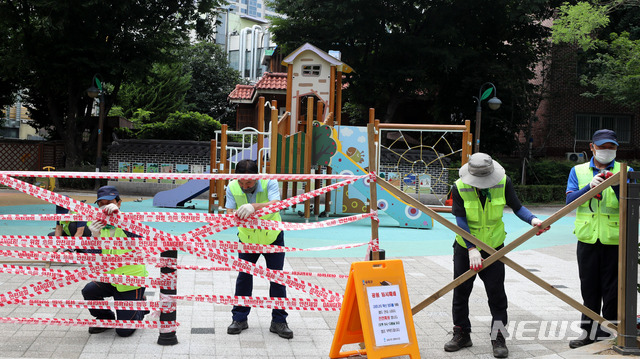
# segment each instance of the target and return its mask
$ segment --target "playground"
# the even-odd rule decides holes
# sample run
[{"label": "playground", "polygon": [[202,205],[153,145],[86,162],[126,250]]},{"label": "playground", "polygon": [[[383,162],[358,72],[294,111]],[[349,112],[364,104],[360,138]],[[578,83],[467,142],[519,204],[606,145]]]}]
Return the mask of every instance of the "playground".
[{"label": "playground", "polygon": [[[411,344],[423,357],[484,356],[490,352],[487,300],[483,291],[476,289],[471,299],[472,320],[474,346],[463,353],[445,354],[441,349],[451,329],[451,289],[476,273],[470,270],[452,281],[452,243],[456,233],[479,245],[479,240],[456,226],[448,205],[450,164],[456,160],[464,164],[471,153],[470,125],[434,125],[380,124],[371,110],[367,126],[341,125],[341,73],[351,71],[349,66],[307,43],[283,60],[289,67],[286,109],[281,115],[276,101],[257,100],[256,127],[232,132],[224,126],[211,144],[210,167],[202,173],[181,165],[160,174],[158,165],[117,166],[123,171],[110,173],[52,172],[1,172],[0,182],[11,189],[0,192],[0,225],[3,231],[0,295],[0,332],[10,339],[2,344],[9,356],[68,357],[281,357],[312,358],[327,357],[342,313],[351,263],[380,259],[401,259],[408,293],[405,317],[413,318],[416,338]],[[511,357],[565,357],[568,341],[578,335],[573,326],[582,310],[575,257],[574,209],[597,194],[594,188],[567,207],[529,209],[553,229],[538,238],[535,230],[509,213],[504,215],[507,238],[503,249],[482,248],[492,255],[485,260],[487,266],[499,259],[509,266],[506,283],[510,307]],[[85,308],[132,308],[127,301],[83,301],[78,294],[83,282],[135,283],[138,277],[104,273],[124,263],[146,263],[151,276],[144,278],[148,299],[134,303],[135,308],[152,312],[143,321],[93,320]],[[107,179],[110,184],[171,182],[178,186],[149,198],[126,196],[120,213],[105,215],[93,205],[94,193],[58,193],[17,179],[22,177],[51,178]],[[276,179],[281,185],[282,200],[262,208],[246,220],[224,212],[224,189],[230,179]],[[126,240],[104,237],[99,242],[75,237],[47,237],[55,220],[86,221],[97,219],[142,236]],[[285,230],[286,247],[238,243],[237,228]],[[237,259],[236,252],[264,253],[287,252],[284,271],[277,271]],[[268,332],[271,307],[290,311],[288,322],[296,334],[293,340],[279,341]],[[240,336],[227,336],[224,328],[229,324],[231,304],[252,306],[248,330]],[[256,276],[254,297],[233,297],[233,285],[239,271]],[[142,329],[134,337],[121,339],[112,334],[88,336],[86,326]],[[55,252],[61,248],[101,249],[108,248],[132,250],[121,256]],[[235,162],[248,158],[257,161],[261,174],[234,174]],[[268,297],[268,280],[289,287],[285,301]],[[602,183],[606,186],[626,184],[626,167]],[[343,347],[351,352],[363,354],[357,343],[370,340],[351,336]],[[261,220],[261,216],[282,212],[283,222]],[[313,71],[304,76],[308,62],[320,62],[317,78]],[[69,209],[71,214],[55,214],[55,204]],[[367,353],[374,358],[376,347],[368,346]],[[595,320],[604,321],[596,313],[586,313]],[[230,138],[240,139],[238,146],[231,146]],[[531,322],[536,334],[523,327]],[[207,200],[196,199],[207,192]]]}]

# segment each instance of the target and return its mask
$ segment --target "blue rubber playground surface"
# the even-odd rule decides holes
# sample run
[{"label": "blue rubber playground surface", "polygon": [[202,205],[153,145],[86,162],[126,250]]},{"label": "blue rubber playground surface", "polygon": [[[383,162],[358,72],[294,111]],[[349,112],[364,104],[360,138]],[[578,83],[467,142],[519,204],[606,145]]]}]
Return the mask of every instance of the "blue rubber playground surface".
[{"label": "blue rubber playground surface", "polygon": [[[452,253],[452,245],[455,237],[452,231],[434,221],[433,229],[411,229],[398,227],[396,221],[381,211],[379,231],[380,247],[385,250],[387,258],[414,256],[446,255]],[[288,247],[307,248],[331,246],[345,244],[368,242],[371,236],[371,222],[369,218],[354,223],[333,227],[299,231],[289,231],[285,233],[285,242]],[[575,215],[571,214],[553,224],[550,231],[532,238],[520,246],[516,250],[533,249],[573,243],[577,240],[572,232]],[[7,235],[46,235],[54,229],[56,223],[49,221],[0,221],[0,233]],[[139,202],[129,201],[123,202],[121,210],[125,212],[187,212],[206,213],[208,204],[206,200],[194,200],[187,204],[196,208],[188,209],[157,208],[152,206],[152,199],[146,199]],[[367,250],[366,246],[356,248],[322,251],[290,252],[286,256],[299,257],[365,257]],[[0,214],[48,214],[55,213],[55,206],[51,204],[0,206]],[[507,234],[506,244],[532,228],[510,212],[506,212],[503,218]],[[198,223],[164,223],[154,222],[145,224],[176,235],[184,233],[203,225]],[[233,241],[237,240],[237,229],[231,228],[207,238],[219,240]],[[528,208],[541,219],[545,219],[560,208],[536,207]],[[306,221],[289,208],[283,215],[283,221],[303,223]],[[454,219],[451,214],[443,213],[443,217],[453,223]],[[313,216],[309,222],[316,221]]]}]

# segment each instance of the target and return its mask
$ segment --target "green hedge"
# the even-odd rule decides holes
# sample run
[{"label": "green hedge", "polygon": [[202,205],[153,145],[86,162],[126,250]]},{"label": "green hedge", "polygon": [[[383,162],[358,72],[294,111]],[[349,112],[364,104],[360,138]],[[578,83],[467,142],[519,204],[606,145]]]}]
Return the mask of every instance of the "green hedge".
[{"label": "green hedge", "polygon": [[566,197],[566,184],[561,185],[514,185],[515,190],[521,202],[526,204],[535,203],[565,203]]}]

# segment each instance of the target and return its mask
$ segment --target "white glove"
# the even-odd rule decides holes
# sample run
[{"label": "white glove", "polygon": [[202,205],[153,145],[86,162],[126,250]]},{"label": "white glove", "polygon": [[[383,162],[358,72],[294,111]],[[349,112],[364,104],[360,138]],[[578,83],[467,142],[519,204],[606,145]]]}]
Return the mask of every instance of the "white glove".
[{"label": "white glove", "polygon": [[110,215],[114,213],[118,213],[119,212],[119,208],[116,204],[112,203],[110,203],[102,208],[102,210],[105,214]]},{"label": "white glove", "polygon": [[596,177],[595,175],[590,183],[590,189],[595,187],[602,183],[605,180],[604,177],[597,175]]},{"label": "white glove", "polygon": [[241,219],[245,219],[250,217],[255,211],[255,210],[252,204],[248,203],[243,205],[236,211],[236,215]]},{"label": "white glove", "polygon": [[105,227],[106,223],[102,221],[98,220],[92,222],[89,226],[89,228],[91,232],[92,237],[100,237],[101,230]]},{"label": "white glove", "polygon": [[476,271],[482,268],[482,257],[479,251],[476,247],[474,247],[470,249],[469,248],[468,253],[469,257],[470,269],[476,270]]},{"label": "white glove", "polygon": [[543,221],[538,218],[533,218],[531,221],[531,225],[534,227],[538,227],[538,233],[537,231],[536,235],[539,235],[550,229],[550,226],[543,228],[541,226]]}]

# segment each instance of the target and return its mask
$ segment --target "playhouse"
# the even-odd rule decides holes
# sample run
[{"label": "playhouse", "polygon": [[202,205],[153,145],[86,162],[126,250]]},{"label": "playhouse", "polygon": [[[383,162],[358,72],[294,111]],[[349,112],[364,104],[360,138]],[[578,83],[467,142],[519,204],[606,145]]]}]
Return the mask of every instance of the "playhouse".
[{"label": "playhouse", "polygon": [[[342,104],[343,74],[353,72],[352,68],[340,60],[339,52],[330,54],[308,43],[297,49],[283,59],[282,65],[286,66],[287,73],[266,73],[253,85],[239,85],[229,94],[229,101],[237,105],[236,127],[242,130],[230,131],[225,124],[211,143],[211,172],[230,173],[238,160],[248,158],[256,160],[263,172],[276,174],[311,174],[315,173],[364,175],[370,172],[370,163],[375,163],[375,172],[395,183],[406,193],[417,196],[435,193],[436,186],[447,187],[449,155],[461,152],[464,162],[470,151],[469,124],[456,126],[378,124],[371,109],[368,122],[376,127],[372,135],[365,126],[342,125]],[[368,184],[357,183],[325,195],[323,209],[319,197],[305,203],[303,211],[297,211],[307,219],[312,215],[318,216],[352,213],[368,213],[370,209]],[[431,228],[433,222],[427,215],[378,186],[376,207],[394,218],[402,227]],[[409,144],[410,131],[439,131],[443,133],[462,133],[462,149],[439,151],[433,146]],[[220,210],[224,205],[224,181],[211,181],[208,186],[206,182],[199,182],[197,191],[185,191],[179,188],[156,195],[158,199],[176,195],[181,196],[209,189],[210,211]],[[304,180],[282,181],[282,197],[287,198],[323,185],[319,180]],[[395,137],[408,147],[399,151],[380,145],[380,133],[396,129],[400,134]],[[231,135],[237,141],[240,136],[243,142],[234,145],[228,140]],[[371,141],[374,145],[374,159],[369,159]],[[422,138],[420,133],[414,138]]]}]

